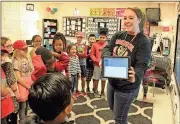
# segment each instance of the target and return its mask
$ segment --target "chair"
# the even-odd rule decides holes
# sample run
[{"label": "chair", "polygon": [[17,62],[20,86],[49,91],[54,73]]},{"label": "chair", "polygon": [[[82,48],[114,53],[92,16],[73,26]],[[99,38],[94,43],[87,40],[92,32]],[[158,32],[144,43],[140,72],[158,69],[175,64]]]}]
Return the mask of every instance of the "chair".
[{"label": "chair", "polygon": [[166,90],[166,94],[168,95],[168,91],[167,86],[169,81],[170,83],[171,75],[171,62],[170,58],[161,56],[152,56],[151,66],[150,67],[146,72],[143,79],[143,83],[144,93],[147,93],[147,91],[145,91],[145,88],[147,88],[149,83],[152,82],[153,84],[153,98],[154,96],[154,92],[156,85],[157,84],[161,82],[162,84],[161,88]]}]

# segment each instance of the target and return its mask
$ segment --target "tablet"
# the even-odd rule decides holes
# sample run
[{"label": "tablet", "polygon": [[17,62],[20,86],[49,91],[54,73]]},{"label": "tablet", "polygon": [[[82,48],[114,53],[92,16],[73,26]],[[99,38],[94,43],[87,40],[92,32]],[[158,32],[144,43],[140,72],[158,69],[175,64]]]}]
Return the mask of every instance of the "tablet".
[{"label": "tablet", "polygon": [[103,57],[102,60],[102,74],[104,78],[113,78],[128,79],[128,71],[129,69],[131,64],[130,57],[126,57],[114,56],[105,56],[107,57]]}]

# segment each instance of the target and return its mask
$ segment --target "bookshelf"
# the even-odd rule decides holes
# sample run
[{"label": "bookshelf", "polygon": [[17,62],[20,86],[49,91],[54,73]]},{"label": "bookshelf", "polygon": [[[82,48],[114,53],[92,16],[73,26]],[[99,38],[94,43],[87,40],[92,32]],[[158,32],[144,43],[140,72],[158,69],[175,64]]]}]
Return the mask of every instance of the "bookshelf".
[{"label": "bookshelf", "polygon": [[51,47],[54,36],[56,33],[58,29],[57,26],[58,26],[57,21],[56,19],[43,19],[43,41],[44,45],[43,43],[44,47],[45,47],[49,49],[51,49]]}]

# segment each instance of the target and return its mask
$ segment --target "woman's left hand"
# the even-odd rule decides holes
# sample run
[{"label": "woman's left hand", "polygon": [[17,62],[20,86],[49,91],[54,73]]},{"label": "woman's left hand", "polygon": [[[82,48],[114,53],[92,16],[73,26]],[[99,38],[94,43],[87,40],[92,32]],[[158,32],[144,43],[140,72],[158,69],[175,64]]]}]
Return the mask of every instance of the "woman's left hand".
[{"label": "woman's left hand", "polygon": [[135,72],[133,67],[131,66],[128,72],[129,73],[129,77],[128,81],[132,83],[136,82],[135,81]]}]

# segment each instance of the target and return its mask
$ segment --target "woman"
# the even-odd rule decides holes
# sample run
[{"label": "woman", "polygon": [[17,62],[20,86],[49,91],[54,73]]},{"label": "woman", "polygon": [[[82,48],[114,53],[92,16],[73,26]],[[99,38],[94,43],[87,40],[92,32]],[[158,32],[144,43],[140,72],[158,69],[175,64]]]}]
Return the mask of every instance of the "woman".
[{"label": "woman", "polygon": [[6,76],[6,79],[7,85],[10,89],[10,94],[12,98],[15,109],[11,114],[7,116],[7,124],[17,124],[17,119],[19,118],[17,118],[19,106],[18,100],[19,98],[19,91],[18,89],[17,82],[14,72],[11,61],[10,57],[11,59],[13,52],[12,44],[10,39],[6,37],[1,37],[1,48],[3,48],[7,50],[9,52],[7,53],[9,57],[8,56],[2,65],[1,63],[1,68],[2,68]]},{"label": "woman", "polygon": [[115,123],[118,124],[127,124],[127,118],[129,109],[133,101],[137,96],[138,94],[141,81],[147,68],[147,66],[151,56],[151,44],[147,37],[145,35],[143,31],[143,29],[145,21],[145,17],[141,10],[138,8],[128,8],[125,10],[124,17],[124,21],[125,31],[121,31],[114,34],[111,40],[108,44],[103,51],[102,56],[130,56],[131,58],[131,66],[129,70],[129,78],[128,80],[118,79],[114,79],[108,78],[109,82],[107,90],[107,96],[108,104],[110,108],[113,112],[115,116]]},{"label": "woman", "polygon": [[40,35],[34,35],[32,38],[33,47],[40,47],[42,44],[42,39]]},{"label": "woman", "polygon": [[2,46],[6,49],[8,50],[9,56],[11,58],[13,54],[13,52],[12,43],[10,39],[6,37],[1,37],[1,46]]}]

